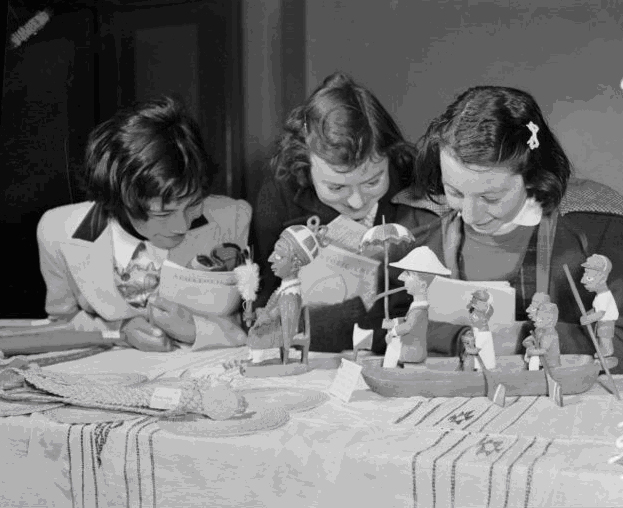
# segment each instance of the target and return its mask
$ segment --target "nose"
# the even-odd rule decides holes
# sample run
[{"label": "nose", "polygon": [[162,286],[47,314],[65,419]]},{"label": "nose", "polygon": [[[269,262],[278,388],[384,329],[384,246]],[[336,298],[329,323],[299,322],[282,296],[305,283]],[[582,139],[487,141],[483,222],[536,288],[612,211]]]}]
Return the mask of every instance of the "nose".
[{"label": "nose", "polygon": [[468,197],[465,197],[462,202],[461,212],[463,219],[466,223],[471,225],[476,224],[482,221],[483,217],[483,213],[482,208],[476,199],[472,199]]},{"label": "nose", "polygon": [[364,205],[364,200],[360,190],[355,187],[350,195],[347,200],[349,206],[354,209],[361,209]]}]

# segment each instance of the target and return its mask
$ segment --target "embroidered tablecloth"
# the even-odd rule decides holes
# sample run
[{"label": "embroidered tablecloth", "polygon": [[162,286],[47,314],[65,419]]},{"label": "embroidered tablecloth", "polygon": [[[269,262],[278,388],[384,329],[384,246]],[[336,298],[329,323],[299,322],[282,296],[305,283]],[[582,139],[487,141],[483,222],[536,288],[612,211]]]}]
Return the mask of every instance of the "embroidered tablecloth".
[{"label": "embroidered tablecloth", "polygon": [[[607,463],[618,452],[614,441],[623,431],[616,425],[623,420],[623,406],[599,384],[586,394],[565,397],[565,406],[559,409],[547,397],[510,397],[504,410],[484,398],[386,399],[370,391],[361,379],[348,405],[334,398],[310,411],[293,413],[286,424],[273,430],[245,436],[221,438],[179,436],[163,430],[149,417],[138,417],[132,421],[73,425],[57,423],[44,415],[14,416],[0,419],[0,445],[4,451],[0,479],[0,506],[93,507],[175,507],[198,506],[239,507],[339,507],[343,506],[424,507],[623,507],[623,465]],[[88,358],[45,368],[70,373],[139,372],[148,376],[195,376],[223,373],[222,363],[247,358],[247,348],[202,352],[146,353],[130,350],[114,350]],[[335,375],[340,355],[310,353],[311,372],[296,377],[248,380],[231,370],[234,387],[292,386],[327,391]],[[623,392],[623,377],[617,377],[619,390]]]}]

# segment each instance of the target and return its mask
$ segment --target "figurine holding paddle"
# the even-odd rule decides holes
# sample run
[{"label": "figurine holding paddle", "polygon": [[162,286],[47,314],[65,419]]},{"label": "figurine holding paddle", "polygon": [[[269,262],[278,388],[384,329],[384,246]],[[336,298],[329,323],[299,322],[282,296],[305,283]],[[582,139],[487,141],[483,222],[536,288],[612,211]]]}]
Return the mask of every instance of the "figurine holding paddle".
[{"label": "figurine holding paddle", "polygon": [[612,356],[614,352],[613,342],[615,323],[619,316],[617,304],[607,284],[607,279],[612,267],[612,263],[605,255],[593,254],[581,265],[585,270],[581,282],[588,291],[596,293],[593,303],[593,307],[585,316],[581,316],[580,321],[581,325],[589,325],[596,322],[595,334],[599,342],[599,347],[604,357]]}]

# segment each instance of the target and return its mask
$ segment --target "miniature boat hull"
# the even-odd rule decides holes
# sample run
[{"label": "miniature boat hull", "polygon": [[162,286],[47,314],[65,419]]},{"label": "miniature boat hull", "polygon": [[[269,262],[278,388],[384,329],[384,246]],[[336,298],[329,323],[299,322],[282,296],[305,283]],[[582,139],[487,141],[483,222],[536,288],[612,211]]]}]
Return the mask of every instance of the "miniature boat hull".
[{"label": "miniature boat hull", "polygon": [[[382,360],[374,359],[365,361],[362,371],[363,379],[373,391],[387,397],[410,397],[414,396],[435,397],[478,397],[487,395],[487,388],[484,374],[480,371],[466,372],[459,370],[459,358],[427,358],[426,364],[402,368],[382,368]],[[528,396],[547,395],[548,389],[544,370],[532,371],[525,370],[525,364],[522,355],[498,356],[496,369],[490,371],[495,382],[504,384],[506,388],[506,396]],[[602,366],[589,355],[561,355],[561,366],[552,370],[552,375],[560,385],[564,395],[579,394],[587,391],[595,384]]]}]

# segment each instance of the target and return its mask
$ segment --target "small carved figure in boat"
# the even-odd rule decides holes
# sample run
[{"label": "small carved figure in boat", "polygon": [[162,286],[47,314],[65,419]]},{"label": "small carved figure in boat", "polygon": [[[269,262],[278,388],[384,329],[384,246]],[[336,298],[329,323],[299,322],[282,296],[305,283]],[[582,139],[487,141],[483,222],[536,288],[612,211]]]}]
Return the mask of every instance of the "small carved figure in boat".
[{"label": "small carved figure in boat", "polygon": [[536,314],[537,310],[541,304],[550,302],[550,296],[546,293],[540,292],[536,292],[533,296],[530,305],[526,308],[526,312],[530,320],[534,321]]},{"label": "small carved figure in boat", "polygon": [[[450,275],[450,272],[439,260],[435,254],[429,247],[423,246],[413,250],[398,262],[390,263],[390,266],[403,270],[398,277],[404,284],[406,292],[414,298],[404,318],[394,318],[392,328],[387,332],[386,339],[391,356],[393,348],[395,360],[405,363],[423,363],[427,357],[428,299],[428,287],[436,275]],[[399,355],[395,355],[395,351],[399,349]],[[394,362],[390,362],[392,367],[396,366]]]},{"label": "small carved figure in boat", "polygon": [[535,325],[535,329],[530,336],[523,340],[523,344],[526,348],[526,356],[529,370],[539,370],[540,365],[540,361],[534,361],[535,358],[543,357],[547,364],[551,368],[555,368],[561,366],[559,337],[555,327],[558,320],[558,308],[556,304],[549,302],[541,304],[536,311],[533,321]]},{"label": "small carved figure in boat", "polygon": [[581,282],[588,291],[596,293],[593,303],[593,308],[580,318],[580,324],[587,325],[596,322],[596,334],[601,352],[604,357],[612,356],[614,352],[613,342],[615,323],[619,316],[617,304],[607,284],[607,279],[612,267],[612,263],[605,255],[593,254],[581,265],[585,270]]},{"label": "small carved figure in boat", "polygon": [[[490,370],[496,368],[496,361],[492,333],[489,327],[489,321],[494,311],[492,304],[492,297],[488,291],[484,289],[478,289],[472,293],[472,298],[467,307],[469,312],[469,318],[475,340],[475,344],[480,350],[480,356],[486,368]],[[475,368],[479,370],[482,367],[477,363]]]},{"label": "small carved figure in boat", "polygon": [[474,334],[472,329],[466,329],[461,336],[461,340],[463,347],[463,352],[461,356],[462,371],[469,372],[476,370],[476,365],[478,364],[476,357],[481,349],[476,347]]},{"label": "small carved figure in boat", "polygon": [[[281,361],[284,365],[288,363],[290,347],[302,347],[302,363],[307,363],[307,355],[309,348],[309,337],[303,337],[299,332],[302,310],[301,282],[298,276],[300,269],[315,259],[324,243],[326,228],[320,226],[318,217],[314,216],[308,220],[307,226],[299,225],[290,226],[281,233],[268,260],[276,276],[282,279],[282,283],[271,295],[265,307],[258,309],[256,313],[257,319],[249,330],[247,343],[250,349],[252,363],[261,363],[262,349],[280,348]],[[305,344],[299,342],[304,339]]]}]

